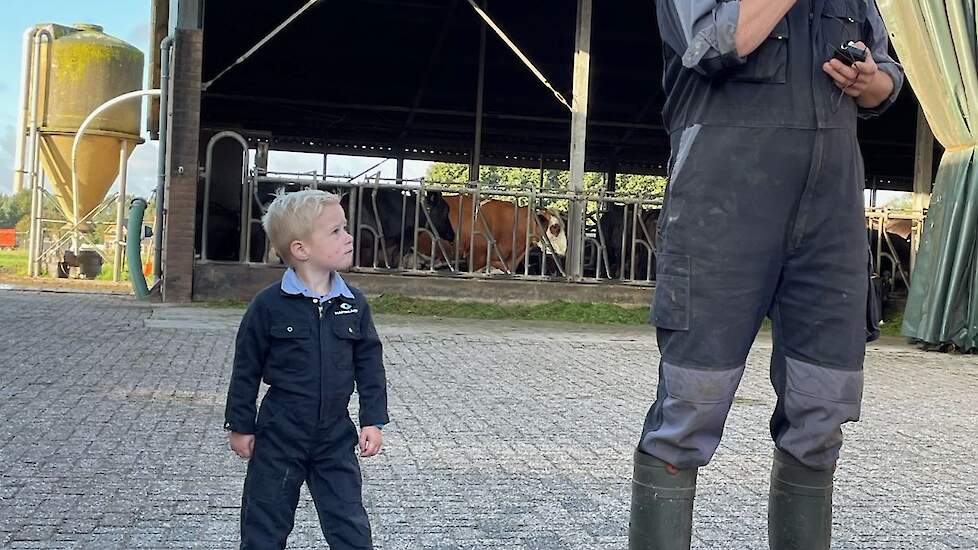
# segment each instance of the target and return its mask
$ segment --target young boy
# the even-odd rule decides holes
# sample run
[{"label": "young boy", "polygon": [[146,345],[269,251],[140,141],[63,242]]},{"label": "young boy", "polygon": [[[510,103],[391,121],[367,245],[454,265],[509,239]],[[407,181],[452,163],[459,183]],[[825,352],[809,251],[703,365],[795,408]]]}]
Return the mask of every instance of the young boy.
[{"label": "young boy", "polygon": [[[381,427],[388,422],[386,387],[381,345],[364,294],[346,284],[338,272],[352,265],[353,243],[338,196],[326,192],[309,190],[277,196],[263,218],[263,225],[272,246],[289,266],[281,281],[261,291],[250,304],[239,328],[227,403],[225,429],[230,430],[230,447],[238,456],[249,460],[242,498],[240,549],[284,549],[293,525],[301,484],[306,482],[318,512],[323,532],[331,550],[372,549],[370,525],[361,498],[361,475],[355,451],[359,439],[347,407],[356,383],[360,404],[360,456],[375,456],[382,446]],[[256,417],[256,401],[261,379],[270,386]]]}]

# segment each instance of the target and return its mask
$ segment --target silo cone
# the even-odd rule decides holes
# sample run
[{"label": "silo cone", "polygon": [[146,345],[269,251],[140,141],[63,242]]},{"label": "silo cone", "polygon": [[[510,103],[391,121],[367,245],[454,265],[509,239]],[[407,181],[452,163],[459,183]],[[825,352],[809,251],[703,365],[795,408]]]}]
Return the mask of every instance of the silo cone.
[{"label": "silo cone", "polygon": [[[114,137],[86,132],[85,137],[80,141],[77,152],[76,175],[78,179],[79,197],[78,217],[83,218],[99,205],[118,175],[119,169],[120,142],[118,137]],[[49,177],[54,188],[54,196],[69,223],[73,223],[72,185],[70,168],[71,164],[71,149],[75,134],[46,133],[41,135],[41,149],[45,172]],[[127,159],[134,149],[136,141],[128,141],[126,154]],[[86,228],[89,224],[82,224],[82,230]]]},{"label": "silo cone", "polygon": [[[46,25],[55,39],[41,48],[42,72],[39,85],[40,147],[43,167],[52,185],[55,198],[69,223],[73,223],[73,193],[71,173],[71,150],[75,134],[82,123],[94,109],[114,97],[142,88],[143,54],[137,48],[104,33],[98,25],[78,24],[73,27]],[[121,140],[127,141],[127,159],[140,139],[140,102],[127,102],[105,111],[93,120],[81,141],[77,152],[78,214],[82,219],[99,205],[118,175]]]}]

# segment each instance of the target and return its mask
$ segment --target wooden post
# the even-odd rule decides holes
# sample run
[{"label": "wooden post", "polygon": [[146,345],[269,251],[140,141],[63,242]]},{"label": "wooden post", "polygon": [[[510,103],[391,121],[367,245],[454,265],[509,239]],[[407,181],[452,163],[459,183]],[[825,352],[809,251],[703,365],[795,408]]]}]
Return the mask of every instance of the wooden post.
[{"label": "wooden post", "polygon": [[606,191],[610,194],[615,194],[617,187],[617,172],[618,168],[617,161],[617,157],[614,156],[609,159],[608,164],[607,176]]},{"label": "wooden post", "polygon": [[[592,0],[578,0],[577,21],[573,74],[573,91],[570,154],[570,186],[573,193],[584,193],[585,158],[589,91]],[[568,254],[567,258],[568,274],[572,280],[579,280],[582,275],[582,269],[584,221],[584,204],[578,201],[571,201],[568,223]]]},{"label": "wooden post", "polygon": [[[482,128],[484,104],[484,87],[485,67],[486,45],[486,25],[484,21],[480,24],[480,37],[476,99],[474,141],[472,153],[470,158],[469,175],[469,181],[479,181],[480,177],[482,136]],[[483,0],[482,5],[483,10],[487,7],[487,0]]]},{"label": "wooden post", "polygon": [[[933,182],[933,167],[934,137],[922,109],[918,106],[915,148],[915,153],[913,208],[914,214],[921,214],[929,205]],[[917,252],[919,245],[919,239],[913,237],[911,245],[911,274],[915,265]]]}]

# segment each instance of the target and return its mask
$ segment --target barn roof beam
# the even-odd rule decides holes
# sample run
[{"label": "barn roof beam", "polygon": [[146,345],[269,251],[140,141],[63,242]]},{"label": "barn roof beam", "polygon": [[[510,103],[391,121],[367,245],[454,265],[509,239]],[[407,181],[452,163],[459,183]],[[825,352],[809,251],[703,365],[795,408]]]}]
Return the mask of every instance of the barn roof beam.
[{"label": "barn roof beam", "polygon": [[474,10],[484,21],[514,53],[544,86],[548,88],[554,95],[559,102],[565,106],[568,110],[573,111],[571,106],[561,93],[556,90],[542,73],[532,62],[480,6],[478,6],[474,0],[467,0]]},{"label": "barn roof beam", "polygon": [[[413,111],[408,107],[393,105],[383,105],[344,103],[312,100],[304,100],[218,93],[208,93],[204,98],[288,105],[296,105],[355,110],[383,112],[398,112],[407,113]],[[483,116],[488,119],[549,123],[567,125],[571,123],[567,119],[563,118],[528,115],[486,112]],[[645,130],[664,130],[663,124],[656,124],[640,123],[590,119],[587,124],[592,127],[597,126],[613,128],[631,128]],[[475,111],[444,109],[419,108],[413,110],[417,114],[439,115],[465,117],[475,117]]]},{"label": "barn roof beam", "polygon": [[230,65],[221,71],[213,78],[203,83],[201,86],[202,91],[206,91],[214,82],[233,68],[246,60],[281,31],[307,10],[321,0],[310,0],[287,18],[251,48],[239,57]]}]

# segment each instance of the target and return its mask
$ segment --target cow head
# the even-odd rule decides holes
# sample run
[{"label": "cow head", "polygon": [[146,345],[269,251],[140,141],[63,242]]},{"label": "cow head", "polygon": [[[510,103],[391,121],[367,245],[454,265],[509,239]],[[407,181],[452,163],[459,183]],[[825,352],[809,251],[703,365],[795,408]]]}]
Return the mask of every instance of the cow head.
[{"label": "cow head", "polygon": [[566,255],[567,247],[566,226],[559,214],[553,210],[547,209],[538,209],[537,214],[539,226],[546,234],[546,240],[541,236],[536,245],[546,252],[548,250],[547,241],[552,247],[552,251],[557,255],[562,256]]},{"label": "cow head", "polygon": [[426,191],[424,199],[426,207],[430,216],[430,224],[437,232],[440,238],[447,241],[455,241],[455,232],[450,220],[450,213],[449,206],[439,191]]}]

